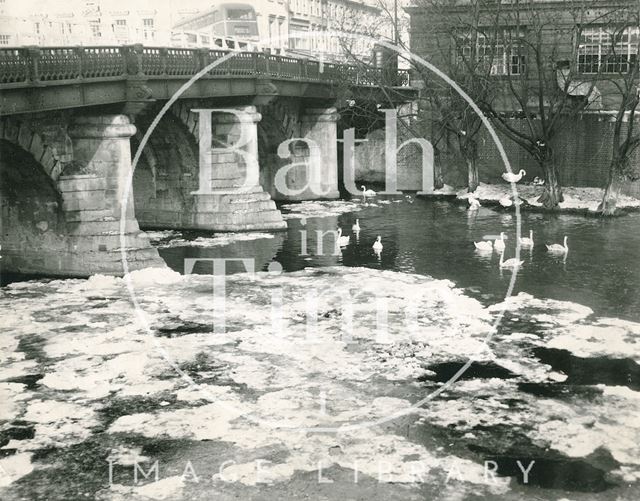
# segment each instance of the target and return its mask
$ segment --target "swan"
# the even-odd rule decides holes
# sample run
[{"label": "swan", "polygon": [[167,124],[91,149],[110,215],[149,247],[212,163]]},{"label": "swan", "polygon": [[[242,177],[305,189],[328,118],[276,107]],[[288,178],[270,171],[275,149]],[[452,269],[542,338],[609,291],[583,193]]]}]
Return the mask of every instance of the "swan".
[{"label": "swan", "polygon": [[525,174],[526,176],[526,171],[523,169],[521,169],[518,174],[514,174],[509,172],[505,173],[502,174],[502,178],[506,181],[510,183],[516,183],[520,181]]},{"label": "swan", "polygon": [[372,247],[375,252],[381,252],[383,248],[383,246],[381,242],[381,236],[377,236],[376,240],[374,243]]},{"label": "swan", "polygon": [[365,189],[367,188],[363,185],[361,185],[361,188],[363,197],[366,201],[366,197],[371,197],[376,196],[376,192],[370,189]]},{"label": "swan", "polygon": [[468,200],[469,206],[469,210],[477,210],[481,205],[478,199],[477,199],[473,197],[469,197]]},{"label": "swan", "polygon": [[513,202],[510,197],[506,196],[499,200],[500,205],[504,207],[509,207],[513,205]]},{"label": "swan", "polygon": [[546,245],[548,252],[557,253],[567,253],[569,249],[567,243],[568,237],[564,235],[564,241],[563,245],[557,244]]},{"label": "swan", "polygon": [[504,241],[504,232],[500,232],[500,239],[496,239],[494,243],[494,249],[498,251],[504,251],[505,247],[506,247]]},{"label": "swan", "polygon": [[529,233],[529,237],[520,237],[519,240],[521,246],[526,247],[532,247],[534,246],[533,233],[531,229],[530,229]]},{"label": "swan", "polygon": [[342,236],[342,232],[341,228],[338,228],[337,232],[336,245],[340,247],[344,247],[348,245],[349,243],[350,237],[348,236]]},{"label": "swan", "polygon": [[485,241],[477,242],[474,241],[475,248],[478,250],[489,250],[487,251],[493,250],[493,242],[489,241]]},{"label": "swan", "polygon": [[515,258],[511,258],[505,261],[503,259],[504,255],[503,251],[500,256],[500,259],[499,264],[500,268],[507,268],[514,269],[520,267],[523,263],[525,261],[519,260]]},{"label": "swan", "polygon": [[356,219],[356,221],[352,226],[352,231],[357,232],[361,230],[361,228],[359,224],[359,219]]}]

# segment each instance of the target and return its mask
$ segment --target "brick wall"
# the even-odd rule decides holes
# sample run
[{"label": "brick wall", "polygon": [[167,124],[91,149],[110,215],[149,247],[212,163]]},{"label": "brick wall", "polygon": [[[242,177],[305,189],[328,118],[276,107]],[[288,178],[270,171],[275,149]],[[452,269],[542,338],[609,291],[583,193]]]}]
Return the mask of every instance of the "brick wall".
[{"label": "brick wall", "polygon": [[[561,184],[566,186],[601,187],[606,183],[612,153],[611,148],[614,123],[605,118],[592,115],[583,115],[565,126],[558,134],[554,143],[554,149],[558,164]],[[481,182],[498,182],[505,169],[497,148],[486,130],[481,132],[479,154],[480,158],[479,167]],[[531,180],[536,176],[543,177],[538,167],[528,153],[511,141],[499,135],[513,170],[524,168],[527,172],[526,180]],[[640,181],[627,183],[625,193],[640,198]],[[632,163],[640,166],[640,150],[636,150]]]}]

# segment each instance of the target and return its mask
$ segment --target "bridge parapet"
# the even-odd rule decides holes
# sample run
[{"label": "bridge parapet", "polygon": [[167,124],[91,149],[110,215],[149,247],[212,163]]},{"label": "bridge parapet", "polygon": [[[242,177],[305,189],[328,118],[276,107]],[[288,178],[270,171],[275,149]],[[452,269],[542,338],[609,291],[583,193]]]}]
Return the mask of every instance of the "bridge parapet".
[{"label": "bridge parapet", "polygon": [[122,79],[132,76],[167,79],[191,77],[212,63],[232,53],[234,55],[212,69],[202,78],[231,77],[249,77],[264,76],[277,79],[333,83],[341,82],[358,86],[380,86],[409,87],[409,74],[407,70],[399,70],[392,76],[382,69],[361,65],[351,65],[321,62],[316,60],[302,59],[257,52],[235,52],[224,50],[154,47],[145,47],[141,45],[126,46],[72,47],[36,47],[0,49],[0,88],[67,83],[88,80]]}]

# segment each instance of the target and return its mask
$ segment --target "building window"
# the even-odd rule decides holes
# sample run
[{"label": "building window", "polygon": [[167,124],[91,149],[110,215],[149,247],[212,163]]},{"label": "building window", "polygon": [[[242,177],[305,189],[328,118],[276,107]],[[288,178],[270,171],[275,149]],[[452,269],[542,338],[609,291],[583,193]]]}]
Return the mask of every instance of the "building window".
[{"label": "building window", "polygon": [[117,19],[115,22],[117,26],[126,26],[127,23],[126,19]]},{"label": "building window", "polygon": [[[488,71],[492,75],[518,75],[524,73],[526,65],[526,60],[521,42],[522,34],[510,29],[505,29],[496,36],[488,36],[484,33],[477,32],[475,47],[475,58],[480,71]],[[458,63],[464,63],[472,57],[473,33],[466,33],[458,37],[457,44]]]},{"label": "building window", "polygon": [[92,20],[94,21],[90,21],[90,25],[92,36],[96,38],[101,38],[100,21],[98,20]]},{"label": "building window", "polygon": [[6,34],[0,34],[0,45],[9,45],[10,39],[10,35]]},{"label": "building window", "polygon": [[578,48],[578,72],[587,74],[604,73],[625,73],[629,71],[629,67],[637,62],[638,54],[639,27],[628,27],[620,31],[608,30],[603,27],[589,27],[583,29],[580,34],[580,44]]},{"label": "building window", "polygon": [[154,19],[150,18],[147,18],[143,19],[143,24],[144,28],[150,29],[154,28]]}]

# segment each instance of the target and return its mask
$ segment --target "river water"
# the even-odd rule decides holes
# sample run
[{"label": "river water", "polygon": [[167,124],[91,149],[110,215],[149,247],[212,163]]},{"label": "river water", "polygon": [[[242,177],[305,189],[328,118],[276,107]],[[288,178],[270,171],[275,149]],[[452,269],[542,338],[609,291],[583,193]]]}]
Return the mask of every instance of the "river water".
[{"label": "river water", "polygon": [[[522,214],[522,233],[534,230],[534,250],[521,250],[522,263],[511,297],[505,300],[512,271],[499,269],[497,253],[477,253],[472,242],[505,231],[508,257],[514,257],[515,214],[482,208],[475,213],[448,201],[403,197],[283,205],[290,226],[286,232],[219,235],[171,232],[149,232],[171,270],[134,271],[128,280],[97,276],[87,280],[36,280],[3,286],[0,299],[4,314],[0,374],[3,468],[8,473],[2,499],[210,499],[213,491],[223,499],[299,499],[312,484],[314,497],[392,499],[540,498],[637,499],[640,495],[640,266],[640,214],[605,220],[564,215]],[[212,309],[212,258],[250,259],[257,273],[247,274],[240,263],[227,264],[224,333],[215,327],[219,310]],[[160,461],[160,482],[133,483],[132,463]],[[317,233],[342,227],[350,244],[336,252],[328,235],[319,253]],[[567,234],[570,250],[566,256],[549,255],[543,244],[560,242]],[[190,482],[181,477],[187,460],[205,482]],[[453,386],[447,383],[470,358],[475,361]],[[378,234],[385,248],[379,256],[370,247]],[[193,259],[193,274],[185,275],[185,259]],[[362,229],[357,235],[350,230],[357,217]],[[256,480],[256,461],[260,459],[262,480]],[[532,467],[526,479],[519,464]],[[115,465],[109,485],[108,463]],[[311,297],[314,321],[309,325]]]}]

